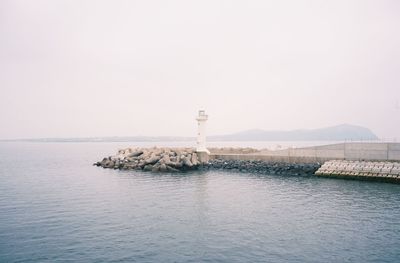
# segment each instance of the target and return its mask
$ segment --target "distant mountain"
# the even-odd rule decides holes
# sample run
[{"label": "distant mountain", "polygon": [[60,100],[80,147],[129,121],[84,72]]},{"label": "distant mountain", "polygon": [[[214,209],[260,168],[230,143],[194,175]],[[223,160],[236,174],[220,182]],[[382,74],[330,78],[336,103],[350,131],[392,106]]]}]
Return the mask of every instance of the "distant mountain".
[{"label": "distant mountain", "polygon": [[[286,131],[268,131],[257,129],[249,130],[232,134],[215,136],[207,136],[208,141],[333,141],[356,140],[376,140],[379,138],[367,128],[353,125],[344,124],[342,125],[319,129],[310,129]],[[6,140],[9,141],[20,141],[43,142],[157,142],[180,141],[195,141],[196,137],[178,137],[158,136],[154,137],[148,136],[128,136],[124,137],[99,137],[77,138],[54,138],[28,139]]]},{"label": "distant mountain", "polygon": [[329,141],[358,140],[377,140],[378,138],[372,131],[364,127],[346,124],[336,126],[318,129],[309,129],[285,131],[268,131],[257,129],[249,130],[237,133],[227,135],[215,136],[209,136],[208,139],[214,141]]}]

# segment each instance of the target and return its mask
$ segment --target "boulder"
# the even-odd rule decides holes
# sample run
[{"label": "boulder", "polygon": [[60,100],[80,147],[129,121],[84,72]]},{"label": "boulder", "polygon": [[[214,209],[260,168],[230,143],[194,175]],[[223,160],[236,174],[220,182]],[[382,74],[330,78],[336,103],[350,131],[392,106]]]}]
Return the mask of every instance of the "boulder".
[{"label": "boulder", "polygon": [[137,157],[143,154],[143,151],[142,150],[138,150],[136,151],[135,151],[131,153],[128,154],[127,157]]},{"label": "boulder", "polygon": [[183,162],[172,162],[168,163],[168,167],[169,166],[176,168],[182,168],[183,166]]},{"label": "boulder", "polygon": [[146,171],[152,171],[153,167],[152,165],[148,164],[144,166],[143,170]]},{"label": "boulder", "polygon": [[163,156],[162,159],[165,163],[165,164],[169,164],[171,161],[169,155],[167,155],[167,154]]},{"label": "boulder", "polygon": [[158,164],[154,165],[151,171],[154,172],[159,172],[160,170],[160,166],[161,165]]},{"label": "boulder", "polygon": [[146,165],[144,161],[145,160],[140,160],[138,164],[138,168],[139,166],[142,170]]},{"label": "boulder", "polygon": [[145,164],[154,164],[158,162],[161,158],[160,156],[154,155],[149,158],[145,160]]},{"label": "boulder", "polygon": [[107,161],[104,167],[107,168],[113,168],[115,164],[114,161]]},{"label": "boulder", "polygon": [[100,162],[100,166],[104,167],[109,160],[108,158],[102,158],[104,159]]},{"label": "boulder", "polygon": [[165,164],[161,164],[159,168],[159,171],[162,172],[167,172],[167,165]]},{"label": "boulder", "polygon": [[190,161],[188,157],[183,157],[185,158],[181,158],[184,165],[190,167],[194,166],[193,165],[191,161]]},{"label": "boulder", "polygon": [[137,160],[137,157],[126,157],[124,160],[127,162],[133,162]]},{"label": "boulder", "polygon": [[187,170],[196,168],[199,164],[199,159],[193,148],[160,148],[155,147],[151,148],[127,148],[118,150],[117,154],[104,159],[101,161],[93,164],[99,166],[106,168],[123,169],[141,169],[146,171],[161,172],[176,172],[180,170]]}]

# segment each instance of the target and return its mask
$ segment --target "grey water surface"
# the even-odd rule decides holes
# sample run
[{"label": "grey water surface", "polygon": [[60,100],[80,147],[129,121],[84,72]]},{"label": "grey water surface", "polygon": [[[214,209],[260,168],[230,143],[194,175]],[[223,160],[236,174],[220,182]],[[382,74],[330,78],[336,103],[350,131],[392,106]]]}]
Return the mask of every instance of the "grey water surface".
[{"label": "grey water surface", "polygon": [[262,175],[208,171],[177,174],[160,174],[104,169],[92,166],[93,162],[113,153],[125,144],[111,143],[39,143],[5,142],[0,144],[0,262],[400,262],[400,185],[384,183],[276,175]]}]

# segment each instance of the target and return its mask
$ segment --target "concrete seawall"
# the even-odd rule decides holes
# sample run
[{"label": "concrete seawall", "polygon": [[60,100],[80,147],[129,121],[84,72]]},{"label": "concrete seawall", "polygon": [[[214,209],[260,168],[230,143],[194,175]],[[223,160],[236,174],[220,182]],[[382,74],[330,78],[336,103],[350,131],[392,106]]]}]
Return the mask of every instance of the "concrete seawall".
[{"label": "concrete seawall", "polygon": [[241,160],[261,160],[267,162],[303,163],[323,163],[330,160],[347,160],[370,161],[400,161],[400,143],[342,143],[338,144],[301,148],[292,148],[283,150],[260,152],[261,153],[243,154],[227,154],[219,153],[210,155],[210,159]]},{"label": "concrete seawall", "polygon": [[219,153],[210,155],[210,160],[222,160],[234,162],[240,171],[242,167],[240,163],[253,161],[266,163],[263,167],[260,163],[259,166],[268,171],[275,166],[285,166],[290,167],[294,164],[298,164],[302,167],[307,167],[307,164],[315,165],[316,169],[315,175],[319,176],[350,179],[370,180],[400,183],[400,143],[342,143],[338,144],[301,148],[289,149],[274,151],[266,151],[248,154],[239,154]]}]

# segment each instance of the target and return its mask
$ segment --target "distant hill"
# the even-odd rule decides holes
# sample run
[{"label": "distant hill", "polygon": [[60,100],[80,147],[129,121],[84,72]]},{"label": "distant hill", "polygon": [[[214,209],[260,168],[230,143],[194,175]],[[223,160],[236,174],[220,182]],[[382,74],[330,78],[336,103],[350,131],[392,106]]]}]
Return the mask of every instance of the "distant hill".
[{"label": "distant hill", "polygon": [[[353,125],[345,124],[326,128],[316,129],[309,129],[286,131],[268,131],[256,129],[225,135],[213,136],[207,136],[208,141],[333,141],[356,140],[375,140],[379,138],[367,128]],[[128,136],[124,137],[99,137],[77,138],[54,138],[28,139],[6,140],[9,141],[21,141],[44,142],[157,142],[180,141],[195,141],[195,137],[175,137],[159,136],[155,137],[147,136]]]},{"label": "distant hill", "polygon": [[237,133],[226,135],[208,137],[209,140],[216,141],[329,141],[358,140],[377,140],[378,138],[372,131],[364,127],[346,124],[318,129],[308,129],[285,131],[268,131],[257,129],[249,130]]}]

